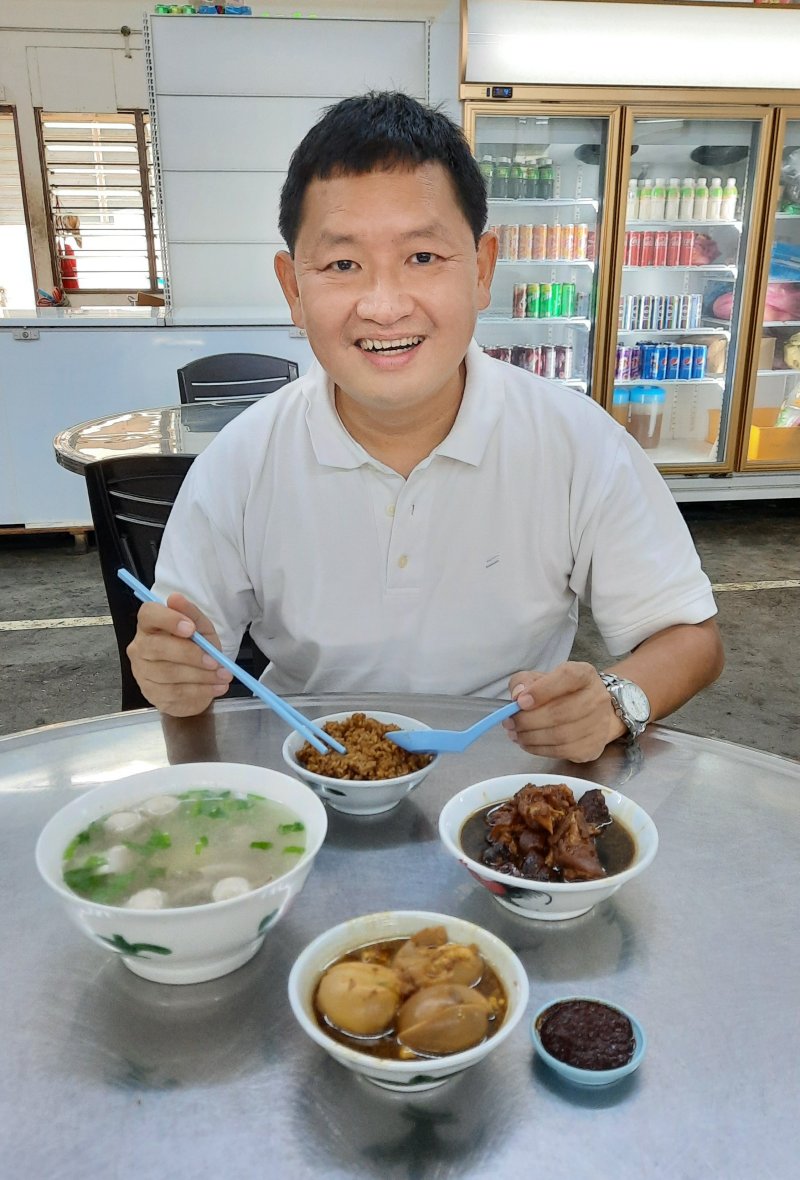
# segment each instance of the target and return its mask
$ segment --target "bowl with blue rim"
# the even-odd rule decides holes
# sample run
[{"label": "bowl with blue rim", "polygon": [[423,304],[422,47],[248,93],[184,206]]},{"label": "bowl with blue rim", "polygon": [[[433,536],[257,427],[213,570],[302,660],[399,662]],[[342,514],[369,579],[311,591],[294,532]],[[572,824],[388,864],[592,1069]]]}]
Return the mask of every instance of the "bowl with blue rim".
[{"label": "bowl with blue rim", "polygon": [[580,1086],[599,1087],[613,1085],[636,1071],[643,1060],[647,1043],[644,1029],[636,1017],[618,1004],[591,996],[571,995],[547,1001],[535,1012],[531,1024],[531,1034],[536,1053],[546,1066],[566,1081]]}]

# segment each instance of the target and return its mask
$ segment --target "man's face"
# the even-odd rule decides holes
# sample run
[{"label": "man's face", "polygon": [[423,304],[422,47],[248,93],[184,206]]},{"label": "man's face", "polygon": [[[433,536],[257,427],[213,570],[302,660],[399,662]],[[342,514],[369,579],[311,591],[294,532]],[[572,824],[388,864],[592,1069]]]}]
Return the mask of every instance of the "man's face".
[{"label": "man's face", "polygon": [[496,249],[494,235],[484,235],[477,250],[470,227],[457,203],[449,174],[436,162],[414,168],[313,181],[306,192],[294,260],[284,251],[276,257],[276,270],[296,325],[305,329],[314,354],[335,383],[340,394],[373,413],[401,414],[427,403],[457,405],[463,389],[463,359],[472,336],[478,311],[488,306]]}]

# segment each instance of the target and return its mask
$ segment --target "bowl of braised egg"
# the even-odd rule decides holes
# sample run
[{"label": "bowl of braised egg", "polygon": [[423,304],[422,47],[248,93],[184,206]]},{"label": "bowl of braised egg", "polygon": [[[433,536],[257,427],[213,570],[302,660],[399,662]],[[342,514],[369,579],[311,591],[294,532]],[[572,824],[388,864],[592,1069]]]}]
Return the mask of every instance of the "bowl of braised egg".
[{"label": "bowl of braised egg", "polygon": [[435,765],[439,755],[407,752],[386,738],[386,733],[395,730],[423,730],[431,728],[419,720],[391,712],[350,710],[314,718],[315,723],[340,742],[348,752],[344,755],[331,751],[323,754],[314,749],[297,731],[292,731],[283,742],[282,754],[287,767],[313,790],[334,810],[353,815],[373,815],[391,810],[422,782]]},{"label": "bowl of braised egg", "polygon": [[289,977],[289,998],[294,1015],[307,1035],[340,1064],[382,1088],[406,1092],[430,1090],[479,1062],[503,1044],[523,1016],[528,1000],[528,977],[518,957],[497,936],[461,918],[422,911],[393,911],[358,916],[321,934],[297,957]]}]

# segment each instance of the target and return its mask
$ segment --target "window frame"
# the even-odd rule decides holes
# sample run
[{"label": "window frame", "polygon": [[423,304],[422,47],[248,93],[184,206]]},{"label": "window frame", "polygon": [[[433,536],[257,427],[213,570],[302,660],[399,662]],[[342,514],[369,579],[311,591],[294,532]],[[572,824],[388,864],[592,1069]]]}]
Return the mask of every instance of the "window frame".
[{"label": "window frame", "polygon": [[39,286],[35,260],[34,245],[27,191],[23,169],[22,151],[19,130],[19,124],[16,107],[11,104],[0,102],[0,115],[10,115],[13,125],[21,199],[28,244],[28,253],[31,277],[35,300],[38,292]]},{"label": "window frame", "polygon": [[[149,283],[126,287],[82,286],[75,294],[120,296],[127,303],[127,296],[142,292],[158,295],[164,295],[164,286],[159,284],[154,213],[149,172],[145,120],[152,126],[151,114],[147,108],[121,108],[112,112],[81,112],[47,111],[37,106],[34,110],[47,228],[48,244],[54,281],[62,289],[62,273],[56,240],[55,217],[51,197],[43,123],[48,119],[63,120],[109,122],[120,116],[133,116],[135,130],[139,178],[138,185],[141,195]],[[163,239],[159,220],[159,238],[161,245],[162,269],[161,279],[164,280]],[[156,179],[154,175],[153,188],[156,192]],[[152,153],[152,133],[149,146]]]}]

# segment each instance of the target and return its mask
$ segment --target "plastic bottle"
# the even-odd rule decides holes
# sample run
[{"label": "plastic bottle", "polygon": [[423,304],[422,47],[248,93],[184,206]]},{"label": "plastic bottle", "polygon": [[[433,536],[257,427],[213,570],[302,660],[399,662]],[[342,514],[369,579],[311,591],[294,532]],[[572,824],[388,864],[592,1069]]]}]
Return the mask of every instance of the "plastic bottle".
[{"label": "plastic bottle", "polygon": [[642,180],[639,191],[639,219],[643,221],[647,221],[651,220],[652,214],[652,194],[653,188],[652,181],[648,176]]},{"label": "plastic bottle", "polygon": [[490,154],[484,154],[479,164],[479,168],[485,182],[487,196],[493,195],[493,184],[495,168],[495,163]]},{"label": "plastic bottle", "polygon": [[509,184],[511,165],[510,157],[505,156],[501,156],[496,163],[494,172],[492,192],[491,195],[495,198],[507,198],[509,195]]},{"label": "plastic bottle", "polygon": [[537,189],[538,171],[536,160],[532,157],[527,157],[525,169],[525,198],[530,200],[535,198]]},{"label": "plastic bottle", "polygon": [[721,214],[723,190],[721,178],[715,176],[711,181],[708,192],[708,210],[707,214],[708,220],[720,220]]},{"label": "plastic bottle", "polygon": [[794,390],[787,394],[783,401],[776,418],[775,426],[780,427],[791,427],[800,428],[800,385],[794,388]]},{"label": "plastic bottle", "polygon": [[665,220],[666,195],[666,182],[665,178],[657,177],[653,185],[651,201],[651,220]]},{"label": "plastic bottle", "polygon": [[736,209],[738,194],[735,178],[729,177],[722,193],[721,210],[720,216],[722,220],[729,221],[734,221],[736,216]]},{"label": "plastic bottle", "polygon": [[509,178],[509,197],[517,200],[524,199],[525,193],[525,167],[522,157],[516,156],[511,166]]},{"label": "plastic bottle", "polygon": [[691,221],[694,215],[695,193],[694,182],[692,178],[684,178],[682,184],[680,192],[679,220],[684,221]]},{"label": "plastic bottle", "polygon": [[694,197],[694,212],[693,216],[695,221],[704,221],[708,219],[708,211],[709,191],[707,185],[707,181],[705,177],[698,177],[695,184]]},{"label": "plastic bottle", "polygon": [[541,199],[548,200],[552,199],[554,195],[555,179],[555,173],[552,159],[548,157],[544,157],[540,161],[537,180],[537,196]]},{"label": "plastic bottle", "polygon": [[671,177],[666,190],[665,213],[665,219],[669,221],[674,221],[679,219],[681,195],[680,180],[676,177]]},{"label": "plastic bottle", "polygon": [[627,196],[626,217],[626,222],[634,221],[639,219],[639,193],[637,181],[633,179],[629,181]]}]

